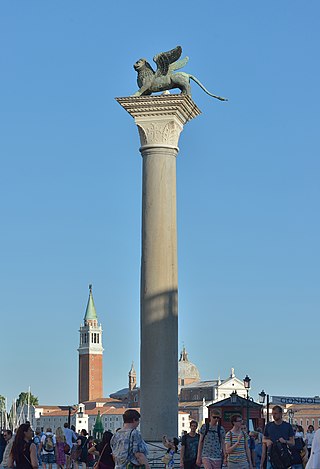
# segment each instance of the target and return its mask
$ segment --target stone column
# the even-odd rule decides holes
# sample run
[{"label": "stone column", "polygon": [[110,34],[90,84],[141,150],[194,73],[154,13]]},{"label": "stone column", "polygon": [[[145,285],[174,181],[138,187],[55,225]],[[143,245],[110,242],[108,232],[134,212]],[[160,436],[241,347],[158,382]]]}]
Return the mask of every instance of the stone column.
[{"label": "stone column", "polygon": [[160,441],[163,435],[177,436],[178,428],[178,292],[177,259],[176,196],[176,157],[178,153],[178,139],[185,123],[201,113],[189,95],[162,95],[141,97],[116,98],[135,120],[139,132],[141,144],[140,150],[143,160],[142,209],[142,246],[141,269],[141,379],[140,383],[141,429],[144,438],[148,441]]}]

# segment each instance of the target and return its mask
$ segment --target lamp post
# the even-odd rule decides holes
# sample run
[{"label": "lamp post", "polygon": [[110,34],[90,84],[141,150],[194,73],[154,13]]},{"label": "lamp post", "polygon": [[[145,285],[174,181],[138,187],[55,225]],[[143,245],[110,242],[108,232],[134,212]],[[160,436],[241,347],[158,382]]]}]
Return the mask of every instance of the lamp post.
[{"label": "lamp post", "polygon": [[68,427],[70,430],[71,422],[71,406],[68,406]]},{"label": "lamp post", "polygon": [[294,410],[290,409],[288,410],[289,422],[292,426],[293,422],[294,414],[295,414]]},{"label": "lamp post", "polygon": [[266,398],[266,404],[267,414],[266,418],[267,424],[269,421],[269,394],[266,394],[264,390],[262,390],[260,394],[259,392],[259,402],[260,404],[264,404]]},{"label": "lamp post", "polygon": [[251,380],[247,374],[246,376],[243,380],[244,386],[246,390],[247,394],[247,430],[249,433],[249,392],[250,388]]}]

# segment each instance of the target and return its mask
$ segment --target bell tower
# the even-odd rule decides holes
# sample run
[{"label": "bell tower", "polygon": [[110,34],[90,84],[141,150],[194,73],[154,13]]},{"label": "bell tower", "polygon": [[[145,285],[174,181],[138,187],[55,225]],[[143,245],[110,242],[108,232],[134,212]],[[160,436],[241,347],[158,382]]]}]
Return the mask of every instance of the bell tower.
[{"label": "bell tower", "polygon": [[131,367],[131,368],[128,375],[129,379],[129,391],[131,391],[136,388],[137,381],[136,374],[136,370],[135,372],[133,361]]},{"label": "bell tower", "polygon": [[98,324],[98,320],[94,303],[92,292],[92,285],[89,285],[89,297],[83,323],[80,327],[80,342],[78,350],[79,354],[79,380],[78,387],[79,393],[78,398],[80,403],[98,398],[103,396],[103,379],[102,360],[103,356],[102,337],[102,328],[101,324]]}]

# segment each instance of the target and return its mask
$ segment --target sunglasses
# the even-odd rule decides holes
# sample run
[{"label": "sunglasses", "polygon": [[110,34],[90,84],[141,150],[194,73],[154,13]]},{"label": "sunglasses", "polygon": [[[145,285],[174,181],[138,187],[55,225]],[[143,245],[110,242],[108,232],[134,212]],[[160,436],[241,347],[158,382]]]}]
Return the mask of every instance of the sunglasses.
[{"label": "sunglasses", "polygon": [[217,416],[212,416],[213,419],[219,419],[221,417]]}]

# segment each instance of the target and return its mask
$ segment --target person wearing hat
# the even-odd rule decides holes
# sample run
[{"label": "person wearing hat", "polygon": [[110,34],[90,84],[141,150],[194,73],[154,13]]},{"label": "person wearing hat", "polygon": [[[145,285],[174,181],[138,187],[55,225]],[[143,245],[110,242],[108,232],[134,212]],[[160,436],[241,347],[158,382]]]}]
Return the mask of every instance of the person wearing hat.
[{"label": "person wearing hat", "polygon": [[196,465],[200,467],[202,463],[205,469],[220,469],[225,458],[225,435],[226,433],[224,429],[221,425],[221,413],[217,410],[212,410],[210,416],[210,421],[203,424],[200,430],[200,437]]}]

